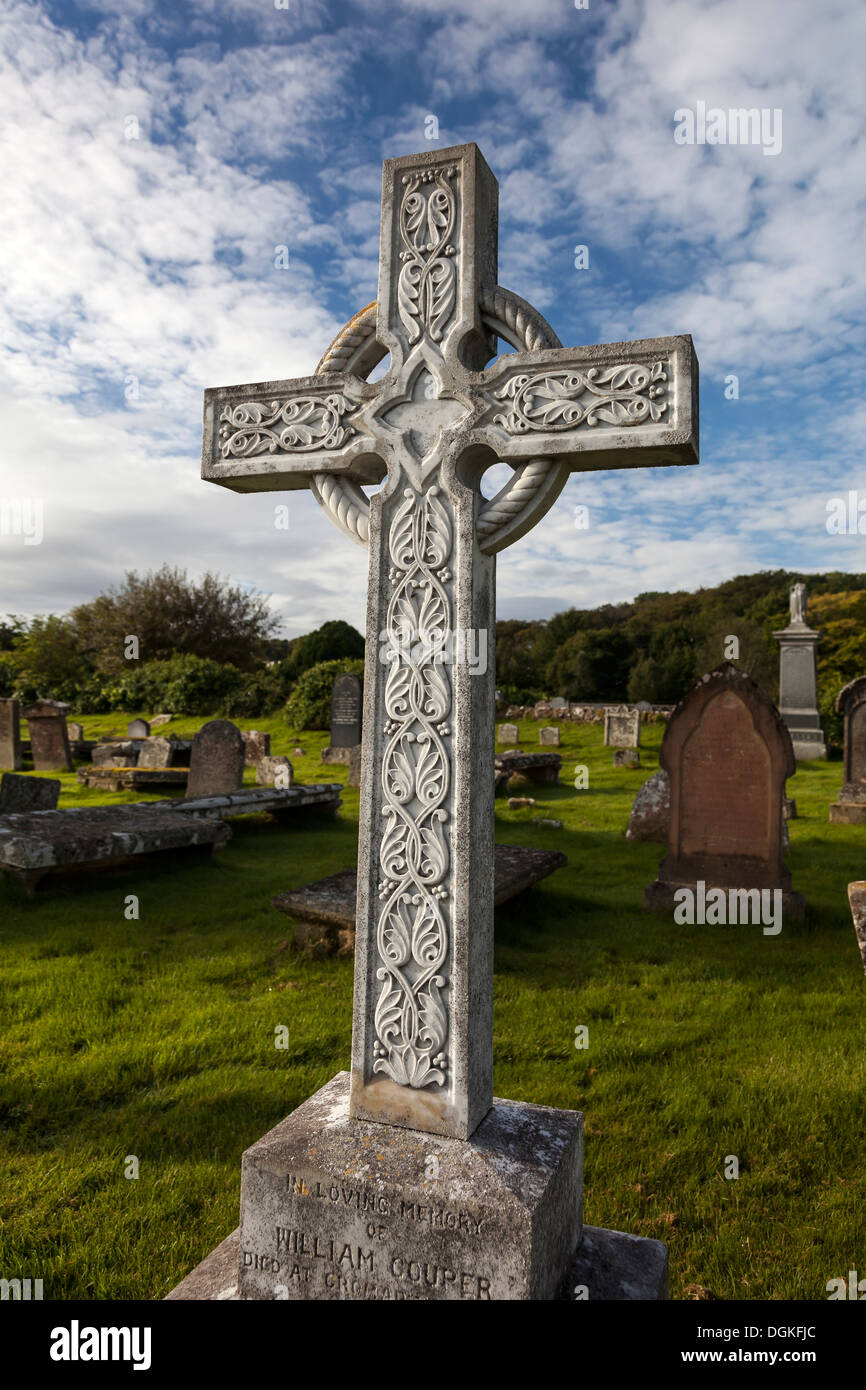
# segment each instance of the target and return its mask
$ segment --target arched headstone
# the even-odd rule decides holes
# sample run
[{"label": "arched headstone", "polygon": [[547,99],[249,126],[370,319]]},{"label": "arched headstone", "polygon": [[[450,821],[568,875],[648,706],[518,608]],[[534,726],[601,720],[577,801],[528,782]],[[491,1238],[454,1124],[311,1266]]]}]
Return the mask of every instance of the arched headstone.
[{"label": "arched headstone", "polygon": [[856,679],[845,686],[836,698],[835,711],[844,718],[844,782],[840,792],[838,802],[831,805],[829,818],[832,823],[866,823],[866,676]]},{"label": "arched headstone", "polygon": [[213,720],[204,725],[193,738],[186,799],[230,794],[240,789],[243,781],[245,746],[240,732],[234,724],[226,720]]}]

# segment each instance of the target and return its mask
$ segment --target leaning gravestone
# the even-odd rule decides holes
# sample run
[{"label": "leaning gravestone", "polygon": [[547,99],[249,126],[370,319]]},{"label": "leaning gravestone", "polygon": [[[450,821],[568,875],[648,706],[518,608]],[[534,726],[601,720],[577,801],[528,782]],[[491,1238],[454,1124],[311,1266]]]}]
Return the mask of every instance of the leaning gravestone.
[{"label": "leaning gravestone", "polygon": [[359,746],[362,740],[362,720],[363,684],[358,676],[344,672],[337,676],[332,687],[330,734],[330,745],[323,750],[321,761],[325,763],[349,763],[352,749]]},{"label": "leaning gravestone", "polygon": [[866,823],[866,677],[860,677],[849,683],[840,691],[835,704],[836,712],[844,718],[844,780],[837,803],[830,804],[829,817],[831,823]]},{"label": "leaning gravestone", "polygon": [[779,707],[782,718],[790,733],[796,759],[811,760],[827,758],[827,751],[818,710],[816,648],[821,639],[820,634],[808,626],[806,620],[806,587],[801,581],[794,585],[789,593],[790,617],[788,626],[773,633],[780,646],[780,688]]},{"label": "leaning gravestone", "polygon": [[144,739],[150,737],[151,728],[149,723],[145,720],[141,718],[135,718],[127,724],[127,734],[129,738],[136,739]]},{"label": "leaning gravestone", "polygon": [[73,770],[66,720],[69,704],[51,700],[39,700],[22,711],[23,717],[28,721],[33,765],[35,771]]},{"label": "leaning gravestone", "polygon": [[645,905],[652,910],[674,910],[676,890],[687,887],[694,891],[699,881],[708,889],[782,890],[782,917],[801,918],[806,904],[791,888],[791,876],[784,865],[782,804],[786,779],[796,772],[790,736],[776,707],[766,694],[734,665],[727,662],[697,683],[678,705],[668,724],[659,758],[670,784],[670,813],[667,856],[660,865],[657,880],[645,890]]},{"label": "leaning gravestone", "polygon": [[561,743],[560,729],[556,726],[543,727],[539,731],[539,743],[546,746],[560,747]]},{"label": "leaning gravestone", "polygon": [[670,814],[670,783],[668,773],[661,768],[646,781],[635,796],[626,833],[626,840],[667,843]]},{"label": "leaning gravestone", "polygon": [[213,720],[204,725],[193,738],[186,800],[226,794],[239,790],[243,782],[245,747],[240,731],[232,722],[224,720]]},{"label": "leaning gravestone", "polygon": [[0,779],[0,815],[19,814],[56,809],[61,789],[61,783],[59,779],[4,773]]},{"label": "leaning gravestone", "polygon": [[637,748],[640,744],[641,725],[640,712],[635,709],[629,710],[626,706],[618,709],[609,709],[605,710],[604,745],[616,748]]},{"label": "leaning gravestone", "polygon": [[20,718],[19,703],[16,698],[0,699],[0,767],[14,771],[20,770],[23,765],[22,749],[20,733]]},{"label": "leaning gravestone", "polygon": [[[251,1299],[544,1300],[566,1297],[666,1297],[665,1253],[659,1243],[582,1227],[582,1118],[577,1112],[493,1098],[493,865],[495,672],[459,659],[461,634],[494,631],[495,554],[529,530],[550,507],[571,470],[697,463],[697,368],[690,339],[680,337],[566,350],[532,307],[497,286],[497,184],[472,144],[385,161],[378,303],[352,319],[309,378],[206,392],[202,474],[240,492],[309,486],[334,523],[370,551],[352,1074],[339,1074],[244,1155],[237,1261],[239,1295]],[[489,502],[465,479],[461,464],[480,452],[511,464],[512,480]],[[187,1285],[196,1297],[221,1291],[226,1246]],[[370,457],[381,459],[388,481],[368,499],[360,484],[375,477]],[[376,382],[363,381],[388,352],[391,369]],[[486,369],[502,336],[516,348]],[[459,657],[451,664],[440,659],[453,640]],[[382,634],[391,648],[380,660]]]}]

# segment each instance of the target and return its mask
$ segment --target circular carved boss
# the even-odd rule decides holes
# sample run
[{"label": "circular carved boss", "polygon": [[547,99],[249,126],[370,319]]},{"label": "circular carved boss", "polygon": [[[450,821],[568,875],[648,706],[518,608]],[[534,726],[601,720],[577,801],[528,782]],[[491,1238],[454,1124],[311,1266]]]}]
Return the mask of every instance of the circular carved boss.
[{"label": "circular carved boss", "polygon": [[[493,554],[517,539],[547,511],[557,497],[567,477],[567,467],[549,459],[537,458],[516,465],[510,480],[492,499],[485,501],[477,516],[477,536],[482,553]],[[533,351],[561,346],[559,339],[544,318],[518,296],[500,287],[482,292],[480,304],[482,320],[486,329],[519,351]],[[375,301],[357,314],[343,328],[325,352],[315,373],[348,372],[365,379],[386,353],[375,337],[377,307]],[[369,502],[361,487],[352,480],[330,473],[317,473],[312,480],[312,493],[337,526],[363,546],[369,539]]]}]

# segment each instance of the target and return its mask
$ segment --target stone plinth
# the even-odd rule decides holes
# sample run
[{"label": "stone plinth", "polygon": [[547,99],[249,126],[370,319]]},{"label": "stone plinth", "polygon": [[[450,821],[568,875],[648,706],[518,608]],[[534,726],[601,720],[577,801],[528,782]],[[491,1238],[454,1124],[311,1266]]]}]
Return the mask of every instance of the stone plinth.
[{"label": "stone plinth", "polygon": [[21,712],[28,723],[34,771],[73,770],[66,721],[69,705],[62,702],[51,700],[39,700]]},{"label": "stone plinth", "polygon": [[20,732],[20,721],[19,702],[15,699],[0,699],[0,768],[16,772],[22,768],[23,762]]}]

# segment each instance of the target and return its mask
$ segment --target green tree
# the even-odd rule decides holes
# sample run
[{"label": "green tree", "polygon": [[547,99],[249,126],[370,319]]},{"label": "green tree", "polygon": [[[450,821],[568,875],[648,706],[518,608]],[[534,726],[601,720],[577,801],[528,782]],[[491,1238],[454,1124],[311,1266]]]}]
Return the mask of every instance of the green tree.
[{"label": "green tree", "polygon": [[365,648],[364,638],[353,626],[343,620],[332,620],[294,641],[283,665],[285,673],[290,679],[296,679],[314,666],[328,661],[359,658],[363,659]]}]

